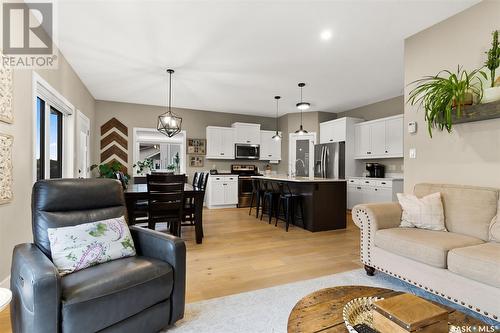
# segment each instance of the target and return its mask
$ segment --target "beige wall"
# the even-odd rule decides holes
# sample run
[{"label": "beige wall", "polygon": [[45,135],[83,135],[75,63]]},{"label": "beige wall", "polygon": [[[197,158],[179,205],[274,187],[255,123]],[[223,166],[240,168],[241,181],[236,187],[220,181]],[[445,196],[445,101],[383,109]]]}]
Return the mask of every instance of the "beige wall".
[{"label": "beige wall", "polygon": [[[129,154],[129,174],[133,175],[132,165],[137,161],[132,161],[133,147],[133,127],[156,128],[157,116],[165,112],[166,107],[106,101],[96,101],[96,107],[95,148],[94,160],[99,161],[100,126],[114,116],[129,128],[128,148]],[[182,127],[187,133],[187,138],[206,138],[206,127],[210,125],[213,126],[223,126],[230,127],[232,123],[237,122],[260,123],[262,130],[275,130],[275,118],[250,116],[238,114],[214,112],[188,109],[174,108],[173,111],[183,118]],[[190,176],[196,171],[207,171],[213,168],[220,170],[229,170],[231,164],[239,163],[244,165],[245,161],[215,160],[205,160],[204,167],[198,168],[192,168],[187,165],[187,172]],[[259,169],[263,169],[267,163],[258,161],[249,161],[249,163],[257,165]],[[275,164],[272,168],[276,168]]]},{"label": "beige wall", "polygon": [[[500,167],[500,119],[455,125],[451,134],[436,131],[432,140],[428,135],[424,118],[424,112],[405,104],[405,122],[418,121],[418,131],[416,135],[405,134],[405,151],[407,156],[410,147],[416,148],[416,159],[405,158],[404,172],[405,176],[405,190],[410,192],[416,182],[432,182],[465,184],[500,187],[500,178],[498,174]],[[442,69],[455,70],[458,64],[469,70],[482,66],[485,60],[485,51],[489,48],[491,41],[491,32],[496,29],[500,29],[500,1],[483,1],[469,9],[409,38],[405,42],[405,96],[408,96],[409,90],[407,86],[410,82],[427,75],[434,75]]]},{"label": "beige wall", "polygon": [[[288,166],[289,134],[294,132],[299,129],[301,121],[300,113],[290,113],[279,117],[279,130],[282,131],[282,160],[277,169],[278,173],[285,174],[288,172]],[[303,113],[302,118],[303,128],[309,132],[316,132],[317,138],[319,141],[319,123],[337,118],[337,114],[333,113],[313,111],[314,112],[307,112]]]},{"label": "beige wall", "polygon": [[345,117],[361,118],[367,121],[401,114],[404,112],[404,103],[403,96],[399,96],[393,98],[374,103],[353,109],[344,112],[338,113],[338,118]]},{"label": "beige wall", "polygon": [[[404,111],[404,100],[403,96],[397,96],[399,97],[392,98],[346,111],[338,114],[338,118],[345,117],[361,118],[367,121],[402,114]],[[358,163],[364,164],[365,163],[380,163],[386,165],[386,173],[393,173],[402,174],[404,170],[404,163],[403,158],[396,158],[392,159],[378,159],[358,161]],[[364,170],[364,166],[361,165],[358,170]]]},{"label": "beige wall", "polygon": [[[0,132],[14,135],[13,154],[13,187],[14,197],[12,202],[0,206],[0,283],[10,274],[10,265],[13,247],[17,244],[32,241],[31,220],[31,201],[33,150],[32,144],[33,136],[32,131],[33,121],[32,98],[32,70],[15,70],[13,78],[14,83],[13,100],[14,124],[0,123]],[[95,116],[94,99],[63,56],[59,54],[59,66],[57,70],[37,70],[36,72],[78,109],[87,115],[93,124]]]}]

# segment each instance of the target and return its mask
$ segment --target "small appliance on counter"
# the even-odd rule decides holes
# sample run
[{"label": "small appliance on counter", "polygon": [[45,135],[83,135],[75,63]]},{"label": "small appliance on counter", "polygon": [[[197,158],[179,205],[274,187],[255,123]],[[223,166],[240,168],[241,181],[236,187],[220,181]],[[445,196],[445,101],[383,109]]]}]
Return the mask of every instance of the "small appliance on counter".
[{"label": "small appliance on counter", "polygon": [[366,163],[366,165],[367,177],[374,178],[385,178],[385,167],[383,164],[375,163]]}]

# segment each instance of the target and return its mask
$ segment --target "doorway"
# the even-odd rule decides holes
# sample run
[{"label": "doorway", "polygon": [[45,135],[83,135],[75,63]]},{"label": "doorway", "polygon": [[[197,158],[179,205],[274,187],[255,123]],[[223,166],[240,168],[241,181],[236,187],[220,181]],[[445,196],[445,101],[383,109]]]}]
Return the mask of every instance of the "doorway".
[{"label": "doorway", "polygon": [[316,135],[315,131],[310,133],[303,134],[291,133],[289,135],[289,176],[306,177],[314,176],[314,145],[316,141]]},{"label": "doorway", "polygon": [[77,134],[76,138],[77,142],[76,169],[76,174],[78,178],[90,178],[90,122],[89,118],[84,115],[81,111],[77,111]]}]

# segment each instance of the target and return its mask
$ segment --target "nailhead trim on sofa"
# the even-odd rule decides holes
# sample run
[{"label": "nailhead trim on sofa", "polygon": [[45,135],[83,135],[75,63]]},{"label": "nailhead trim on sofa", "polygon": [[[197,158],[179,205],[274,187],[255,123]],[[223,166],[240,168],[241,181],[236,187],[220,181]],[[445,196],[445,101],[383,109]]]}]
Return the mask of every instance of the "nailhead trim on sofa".
[{"label": "nailhead trim on sofa", "polygon": [[[361,209],[357,208],[356,211],[355,216],[359,225],[361,226],[360,239],[361,243],[360,250],[360,258],[363,263],[380,271],[387,274],[412,284],[436,295],[447,299],[455,303],[463,306],[467,306],[468,308],[476,311],[496,320],[498,320],[498,315],[490,315],[487,311],[483,311],[479,308],[474,308],[474,306],[466,303],[463,301],[458,299],[452,298],[439,291],[433,289],[421,284],[401,276],[397,274],[382,268],[378,266],[371,266],[370,240],[365,240],[363,236],[363,229],[365,226],[361,214],[363,214],[366,220],[366,224],[368,237],[371,235],[371,231],[370,227],[371,225],[369,216],[366,210]],[[364,241],[367,241],[366,247],[367,249],[367,258],[369,259],[365,260],[363,251]]]}]

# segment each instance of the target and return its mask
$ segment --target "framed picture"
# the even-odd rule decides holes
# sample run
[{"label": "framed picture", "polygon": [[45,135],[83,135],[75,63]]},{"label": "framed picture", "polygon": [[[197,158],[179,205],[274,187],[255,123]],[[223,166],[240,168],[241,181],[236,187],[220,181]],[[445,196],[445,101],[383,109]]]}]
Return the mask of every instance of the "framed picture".
[{"label": "framed picture", "polygon": [[189,160],[190,164],[189,162],[190,167],[203,167],[204,165],[204,157],[202,156],[190,156]]},{"label": "framed picture", "polygon": [[13,85],[13,78],[12,80],[13,72],[11,68],[3,67],[0,63],[0,121],[8,123],[12,123],[13,121],[12,105]]},{"label": "framed picture", "polygon": [[0,204],[4,204],[11,201],[13,196],[12,189],[12,151],[13,137],[10,135],[0,133]]},{"label": "framed picture", "polygon": [[191,154],[204,155],[206,154],[206,139],[188,139],[187,142],[187,154]]}]

